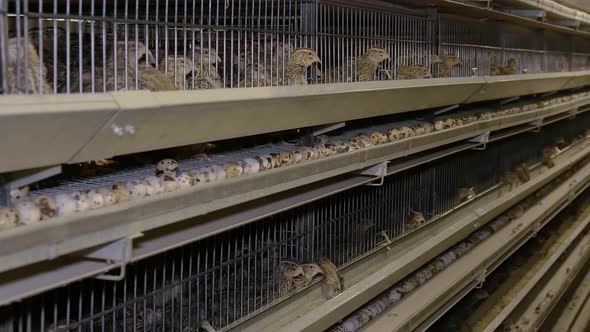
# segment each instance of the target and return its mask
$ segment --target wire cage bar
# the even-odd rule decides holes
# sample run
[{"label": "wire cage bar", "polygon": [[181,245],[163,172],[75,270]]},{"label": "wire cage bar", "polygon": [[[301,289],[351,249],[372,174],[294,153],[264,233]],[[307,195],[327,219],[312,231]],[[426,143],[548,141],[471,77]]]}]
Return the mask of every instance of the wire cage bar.
[{"label": "wire cage bar", "polygon": [[455,208],[461,203],[457,196],[459,188],[472,187],[478,194],[498,184],[504,172],[523,162],[532,163],[539,161],[540,151],[560,138],[570,141],[585,131],[590,115],[582,115],[577,122],[560,122],[547,126],[541,132],[515,136],[492,144],[484,151],[470,150],[390,176],[381,187],[359,187],[264,219],[147,259],[131,265],[124,280],[116,282],[88,279],[0,308],[0,326],[5,325],[16,331],[95,331],[198,331],[201,326],[209,325],[217,329],[225,327],[264,309],[291,294],[281,283],[280,267],[289,261],[300,264],[315,262],[322,257],[327,257],[340,267],[350,264],[379,248],[384,239],[383,234],[394,241],[409,232],[407,224],[410,210],[420,211],[429,222]]},{"label": "wire cage bar", "polygon": [[[403,11],[383,1],[273,0],[3,0],[0,4],[0,83],[4,94],[93,93],[145,89],[154,91],[273,86],[480,75],[492,74],[491,66],[507,67],[507,71],[519,74],[582,70],[587,69],[590,50],[564,35],[538,32],[505,24],[473,21],[407,10]],[[511,59],[516,60],[516,65],[509,65]]]}]

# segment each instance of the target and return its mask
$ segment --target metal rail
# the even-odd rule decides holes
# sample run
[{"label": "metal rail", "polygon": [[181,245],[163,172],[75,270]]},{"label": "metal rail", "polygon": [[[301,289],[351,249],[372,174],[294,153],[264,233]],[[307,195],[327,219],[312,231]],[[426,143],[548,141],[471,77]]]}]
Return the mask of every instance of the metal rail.
[{"label": "metal rail", "polygon": [[[581,87],[590,84],[590,71],[491,77],[453,78],[320,85],[301,87],[275,87],[231,90],[224,89],[190,92],[134,92],[86,95],[36,96],[7,96],[0,98],[0,132],[15,139],[0,141],[0,154],[6,156],[0,164],[0,172],[18,171],[31,168],[104,159],[120,155],[299,128],[466,103],[543,93]],[[121,132],[113,128],[133,128],[133,130]]]}]

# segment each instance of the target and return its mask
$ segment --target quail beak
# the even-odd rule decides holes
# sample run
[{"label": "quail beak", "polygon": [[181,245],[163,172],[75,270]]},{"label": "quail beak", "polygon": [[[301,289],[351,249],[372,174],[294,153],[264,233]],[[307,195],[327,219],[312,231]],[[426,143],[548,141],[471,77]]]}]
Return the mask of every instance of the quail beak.
[{"label": "quail beak", "polygon": [[320,64],[322,64],[321,59],[316,55],[315,54],[313,59],[315,63],[316,62]]},{"label": "quail beak", "polygon": [[147,60],[148,64],[154,67],[156,67],[157,63],[157,61],[156,59],[150,51],[147,55]]}]

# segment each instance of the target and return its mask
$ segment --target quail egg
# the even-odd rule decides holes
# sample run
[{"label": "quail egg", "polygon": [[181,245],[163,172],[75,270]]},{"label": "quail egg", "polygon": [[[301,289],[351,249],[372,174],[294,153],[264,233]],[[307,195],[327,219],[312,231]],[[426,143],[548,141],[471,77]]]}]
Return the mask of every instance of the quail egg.
[{"label": "quail egg", "polygon": [[297,163],[296,157],[294,153],[290,151],[284,151],[279,153],[280,164],[283,166],[293,165],[293,164]]},{"label": "quail egg", "polygon": [[116,199],[116,202],[119,203],[126,202],[130,200],[130,194],[128,186],[124,183],[116,183],[111,186],[111,189],[115,195]]},{"label": "quail egg", "polygon": [[76,212],[84,212],[89,210],[92,209],[92,202],[88,196],[87,193],[78,191],[79,192],[76,192],[72,193],[72,197],[74,200],[76,204]]},{"label": "quail egg", "polygon": [[26,200],[21,200],[15,203],[15,207],[18,212],[19,217],[19,221],[21,224],[28,225],[37,223],[41,221],[41,213],[40,209],[36,206],[34,202]]},{"label": "quail egg", "polygon": [[373,132],[370,136],[370,140],[373,145],[379,145],[384,144],[388,142],[388,135],[382,132]]},{"label": "quail egg", "polygon": [[193,178],[187,173],[181,173],[176,179],[177,185],[179,190],[186,190],[191,188],[194,184]]},{"label": "quail egg", "polygon": [[101,208],[105,206],[105,199],[103,195],[97,190],[90,190],[87,195],[91,203],[91,207],[92,209],[96,209]]},{"label": "quail egg", "polygon": [[162,179],[164,184],[164,188],[165,192],[173,192],[177,190],[178,190],[178,184],[175,176],[165,175],[161,177],[163,178]]},{"label": "quail egg", "polygon": [[227,176],[225,169],[225,168],[219,165],[214,165],[210,166],[213,171],[215,175],[215,180],[213,181],[220,181],[224,180]]},{"label": "quail egg", "polygon": [[72,195],[64,193],[60,193],[62,194],[57,194],[55,197],[56,202],[58,206],[58,210],[59,216],[65,216],[70,215],[76,213],[77,209],[77,204]]},{"label": "quail egg", "polygon": [[107,188],[102,188],[98,189],[98,191],[104,198],[105,207],[106,206],[108,206],[113,205],[117,203],[117,195],[111,189]]},{"label": "quail egg", "polygon": [[129,191],[130,199],[133,200],[140,199],[147,196],[148,192],[148,185],[146,182],[139,180],[131,180],[126,184]]},{"label": "quail egg", "polygon": [[179,171],[179,165],[177,161],[172,159],[163,159],[157,163],[155,175],[158,176],[168,175],[171,176],[176,176],[178,171]]},{"label": "quail egg", "polygon": [[17,210],[13,208],[0,208],[0,231],[9,229],[17,227],[19,223],[19,215]]},{"label": "quail egg", "polygon": [[256,174],[260,172],[260,165],[258,161],[256,159],[252,158],[246,158],[240,162],[240,164],[244,170],[244,174],[249,175]]},{"label": "quail egg", "polygon": [[154,196],[159,195],[165,192],[165,189],[164,182],[161,177],[155,176],[149,176],[144,179],[144,180],[147,184],[147,190],[146,195],[149,196]]},{"label": "quail egg", "polygon": [[27,199],[29,195],[30,190],[28,186],[23,186],[25,187],[17,188],[10,190],[10,198],[12,202],[16,202],[22,200]]},{"label": "quail egg", "polygon": [[272,161],[272,157],[269,155],[261,155],[263,156],[258,156],[254,158],[259,164],[261,172],[262,171],[268,170],[273,168]]},{"label": "quail egg", "polygon": [[53,197],[46,195],[42,195],[35,198],[35,203],[39,209],[41,213],[41,219],[44,220],[50,219],[56,217],[58,214],[58,205],[56,201]]},{"label": "quail egg", "polygon": [[227,178],[231,178],[238,177],[244,174],[244,170],[243,168],[238,162],[230,161],[224,165],[225,173]]}]

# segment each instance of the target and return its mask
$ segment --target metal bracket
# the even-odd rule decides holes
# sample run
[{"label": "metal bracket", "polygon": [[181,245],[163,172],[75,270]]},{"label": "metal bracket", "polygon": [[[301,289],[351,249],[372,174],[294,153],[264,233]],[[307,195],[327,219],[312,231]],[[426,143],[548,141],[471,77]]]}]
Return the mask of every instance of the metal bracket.
[{"label": "metal bracket", "polygon": [[313,131],[313,135],[314,137],[317,136],[342,128],[346,126],[346,122],[342,122],[334,124],[333,124],[320,128],[316,129],[318,130]]},{"label": "metal bracket", "polygon": [[478,146],[471,149],[475,150],[482,151],[486,149],[489,142],[490,132],[486,132],[486,133],[480,135],[469,140],[469,142],[482,144],[481,145],[483,146]]},{"label": "metal bracket", "polygon": [[505,105],[520,99],[521,97],[519,96],[515,96],[517,97],[513,97],[511,98],[505,99],[499,102],[500,105]]},{"label": "metal bracket", "polygon": [[383,185],[387,174],[387,166],[389,162],[390,161],[388,161],[373,166],[364,170],[360,173],[361,175],[374,176],[377,178],[374,180],[380,180],[377,183],[373,182],[366,184],[368,186],[374,186],[378,187]]},{"label": "metal bracket", "polygon": [[573,109],[566,112],[566,114],[567,114],[571,116],[567,118],[569,119],[575,119],[577,115],[579,112],[579,108],[577,107]]},{"label": "metal bracket", "polygon": [[384,246],[388,249],[386,250],[391,250],[391,248],[390,246],[393,242],[388,235],[386,231],[383,231],[379,233],[384,239],[384,240],[378,243],[378,246]]},{"label": "metal bracket", "polygon": [[459,108],[460,105],[458,104],[454,104],[456,105],[450,105],[452,106],[445,107],[439,110],[434,112],[433,114],[435,115],[439,115],[450,111],[455,109]]},{"label": "metal bracket", "polygon": [[209,323],[210,322],[205,320],[205,321],[202,322],[200,327],[208,332],[216,332],[215,328],[213,326]]},{"label": "metal bracket", "polygon": [[302,129],[302,135],[299,140],[300,145],[308,146],[314,144],[314,137],[342,128],[346,126],[346,122],[342,122],[338,123],[325,126],[321,126],[313,128],[308,128]]},{"label": "metal bracket", "polygon": [[10,204],[10,190],[16,189],[38,182],[62,173],[62,165],[56,166],[41,168],[20,172],[15,173],[11,176],[12,178],[5,183],[0,186],[0,201],[8,205]]},{"label": "metal bracket", "polygon": [[545,98],[553,95],[557,93],[557,91],[553,91],[545,93],[540,96],[541,98]]},{"label": "metal bracket", "polygon": [[477,289],[482,289],[484,284],[486,280],[487,273],[487,268],[480,272],[480,273],[475,279],[475,280],[477,283],[478,284],[474,287]]},{"label": "metal bracket", "polygon": [[537,133],[541,132],[541,129],[543,125],[543,119],[539,119],[530,123],[530,125],[534,126],[534,128],[530,130],[532,131],[530,132]]},{"label": "metal bracket", "polygon": [[142,236],[143,236],[142,232],[129,237],[118,240],[92,250],[84,255],[84,258],[99,260],[103,260],[110,265],[109,270],[118,268],[120,272],[116,275],[106,273],[95,276],[96,279],[110,281],[119,281],[124,279],[126,274],[126,266],[132,257],[133,240]]}]

